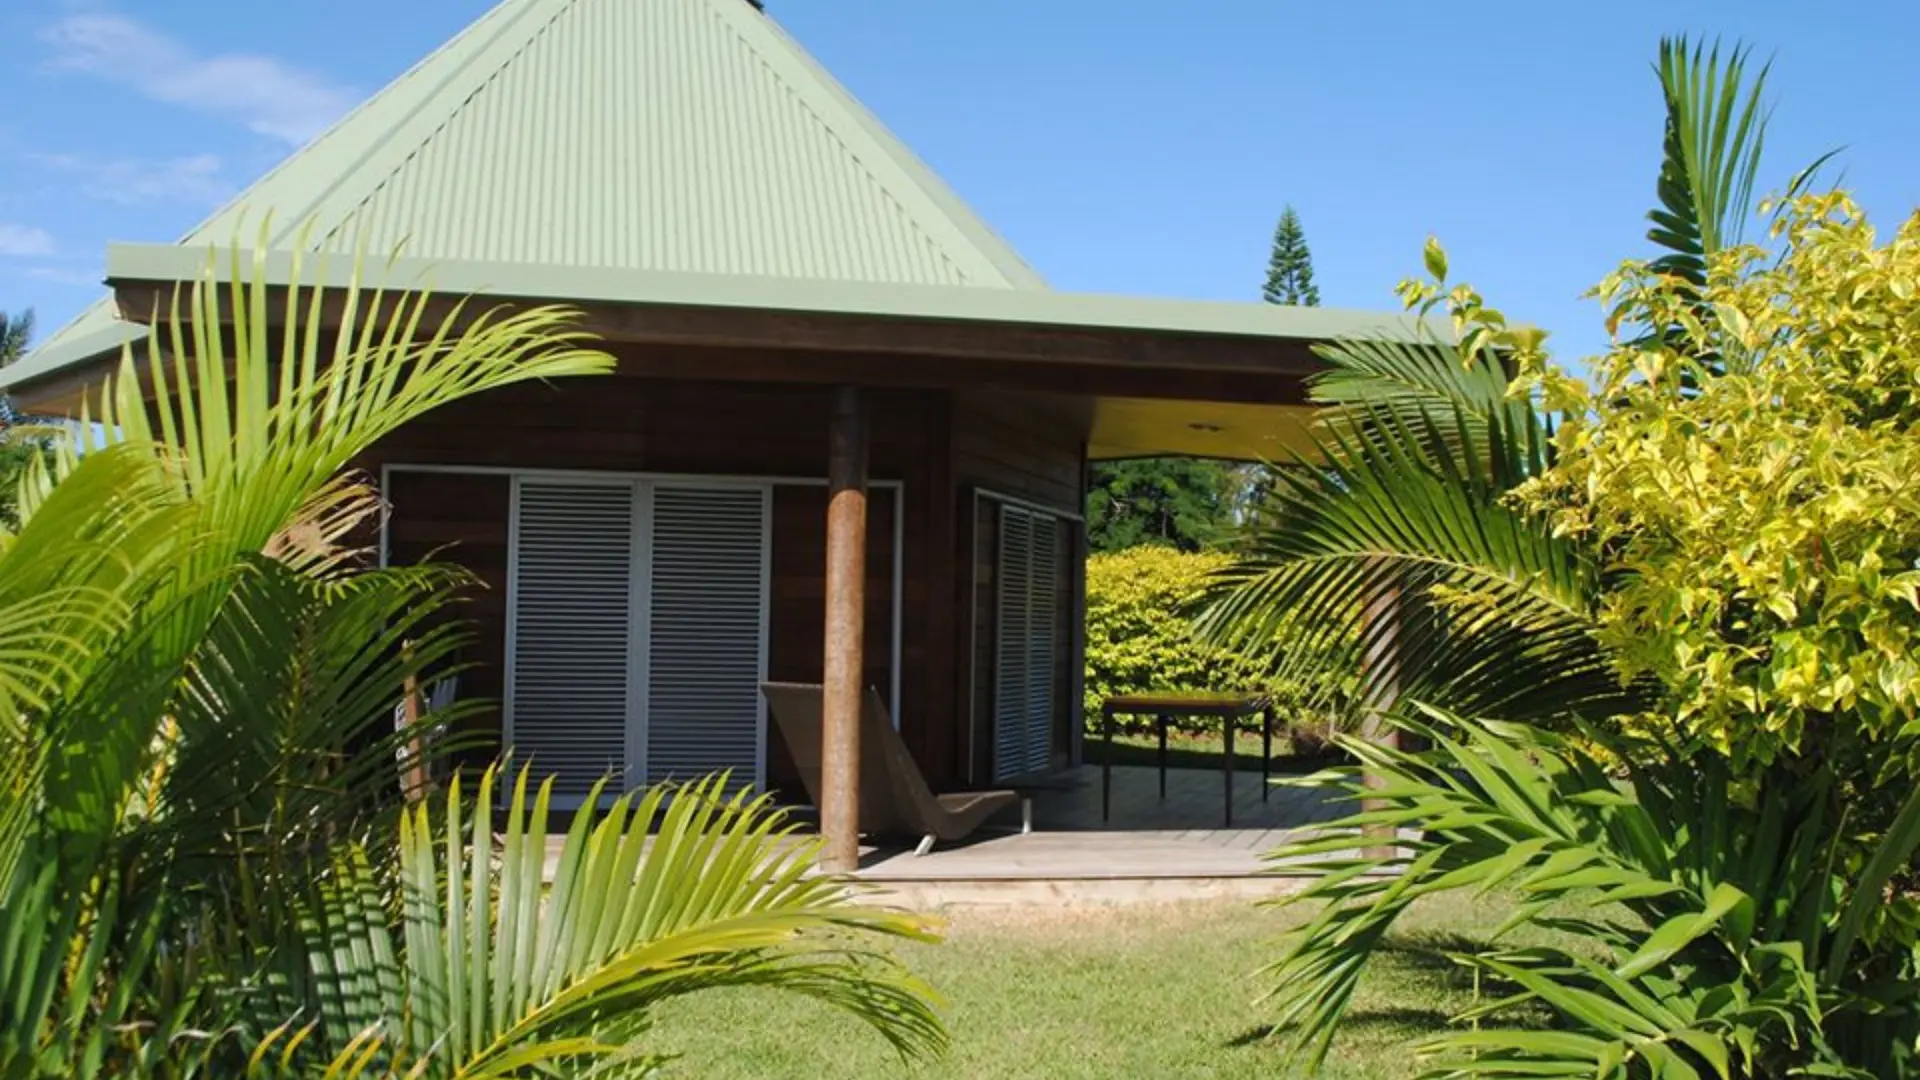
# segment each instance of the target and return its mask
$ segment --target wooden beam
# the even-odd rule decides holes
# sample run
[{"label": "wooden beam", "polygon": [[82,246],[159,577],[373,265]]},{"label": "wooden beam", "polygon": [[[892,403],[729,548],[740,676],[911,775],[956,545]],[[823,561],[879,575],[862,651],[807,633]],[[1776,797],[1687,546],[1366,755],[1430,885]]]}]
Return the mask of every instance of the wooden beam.
[{"label": "wooden beam", "polygon": [[863,669],[868,461],[868,429],[865,398],[857,387],[843,386],[835,392],[829,437],[829,499],[827,517],[820,827],[824,840],[820,866],[829,873],[847,873],[857,869],[859,836],[860,716],[863,705]]}]

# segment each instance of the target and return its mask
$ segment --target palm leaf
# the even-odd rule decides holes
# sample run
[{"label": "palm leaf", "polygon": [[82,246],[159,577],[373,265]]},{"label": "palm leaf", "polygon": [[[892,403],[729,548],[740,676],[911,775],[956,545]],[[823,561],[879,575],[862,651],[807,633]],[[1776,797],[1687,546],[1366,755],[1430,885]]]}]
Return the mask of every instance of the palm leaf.
[{"label": "palm leaf", "polygon": [[[818,840],[799,838],[765,800],[730,790],[726,777],[615,799],[597,825],[577,814],[546,875],[550,780],[530,796],[525,769],[514,777],[498,837],[494,815],[496,771],[487,771],[470,803],[457,779],[447,794],[441,826],[424,805],[404,817],[399,838],[402,909],[397,941],[390,936],[368,885],[370,863],[362,854],[338,861],[308,923],[309,976],[322,1005],[314,1051],[334,1059],[352,1050],[383,1073],[471,1077],[513,1076],[537,1068],[648,1070],[661,1056],[643,1044],[653,1008],[672,997],[719,987],[759,987],[810,996],[864,1020],[906,1056],[935,1052],[946,1042],[926,987],[863,943],[875,937],[932,938],[922,919],[857,903],[844,883],[813,871]],[[381,1041],[370,1054],[361,1040],[370,1031]]]},{"label": "palm leaf", "polygon": [[1654,261],[1654,269],[1704,288],[1708,261],[1712,256],[1739,244],[1743,224],[1753,209],[1753,187],[1763,152],[1767,117],[1761,102],[1770,65],[1763,63],[1749,84],[1747,77],[1748,49],[1735,47],[1723,58],[1718,43],[1711,48],[1679,38],[1661,40],[1656,68],[1666,103],[1663,153],[1657,189],[1659,205],[1647,215],[1654,225],[1647,237],[1669,253]]},{"label": "palm leaf", "polygon": [[1316,380],[1314,393],[1329,403],[1311,452],[1276,474],[1274,490],[1241,558],[1219,578],[1197,623],[1202,638],[1254,656],[1270,656],[1280,678],[1330,690],[1387,656],[1400,693],[1464,712],[1525,718],[1619,710],[1623,694],[1590,633],[1599,585],[1595,559],[1574,539],[1555,535],[1542,520],[1510,504],[1509,492],[1547,465],[1550,427],[1525,398],[1512,396],[1493,356],[1466,363],[1451,346],[1403,347],[1357,341],[1325,349],[1331,370]]}]

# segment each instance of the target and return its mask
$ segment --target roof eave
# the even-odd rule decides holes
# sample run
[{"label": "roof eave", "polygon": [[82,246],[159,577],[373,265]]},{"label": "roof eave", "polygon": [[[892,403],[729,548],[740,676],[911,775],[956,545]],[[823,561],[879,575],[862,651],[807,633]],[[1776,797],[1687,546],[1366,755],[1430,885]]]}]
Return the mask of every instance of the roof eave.
[{"label": "roof eave", "polygon": [[[530,264],[397,258],[378,262],[270,251],[250,271],[267,285],[342,288],[356,282],[362,287],[583,305],[650,305],[1004,323],[1092,330],[1129,330],[1228,335],[1313,342],[1350,338],[1429,342],[1438,325],[1397,313],[1047,291],[565,267]],[[226,279],[221,250],[153,244],[116,244],[109,247],[107,279],[110,285]]]},{"label": "roof eave", "polygon": [[[1292,344],[1285,367],[1259,360],[1258,368],[1297,373],[1306,346],[1342,338],[1431,341],[1439,326],[1394,313],[1007,289],[808,280],[749,276],[585,269],[523,264],[397,258],[375,262],[347,257],[270,252],[258,257],[241,252],[241,271],[267,286],[340,289],[357,283],[362,289],[571,305],[591,311],[641,310],[704,313],[686,340],[706,337],[747,312],[806,317],[806,325],[885,323],[898,327],[892,345],[919,326],[961,330],[949,352],[996,333],[1023,334],[1042,352],[1058,339],[1210,341],[1266,356],[1272,344]],[[151,292],[197,281],[227,281],[233,269],[232,249],[148,244],[116,244],[109,247],[107,281],[135,304],[151,303]],[[27,387],[107,357],[146,332],[139,323],[121,322],[34,354],[0,373],[0,389]],[[1150,350],[1132,362],[1151,363]],[[1075,356],[1029,358],[1071,361]]]}]

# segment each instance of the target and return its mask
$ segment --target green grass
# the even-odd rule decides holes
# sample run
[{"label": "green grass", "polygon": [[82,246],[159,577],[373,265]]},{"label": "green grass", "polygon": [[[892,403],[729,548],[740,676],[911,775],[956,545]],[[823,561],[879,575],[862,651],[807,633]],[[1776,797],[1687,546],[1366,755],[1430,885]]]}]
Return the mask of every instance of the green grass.
[{"label": "green grass", "polygon": [[[1276,955],[1274,940],[1295,916],[1236,901],[1192,905],[962,910],[952,915],[945,944],[903,948],[900,958],[942,992],[955,1045],[948,1058],[904,1066],[879,1038],[857,1024],[814,1004],[762,992],[732,991],[682,1001],[662,1015],[655,1046],[685,1053],[670,1075],[728,1080],[780,1080],[914,1078],[929,1080],[1107,1080],[1111,1078],[1274,1078],[1298,1075],[1283,1068],[1284,1046],[1268,1037],[1256,969]],[[1439,954],[1463,936],[1484,936],[1504,917],[1504,906],[1462,900],[1415,908],[1364,982],[1324,1075],[1329,1080],[1388,1080],[1418,1072],[1407,1045],[1471,1001],[1470,982]]]},{"label": "green grass", "polygon": [[[1169,735],[1168,768],[1219,770],[1224,754],[1223,737],[1217,734],[1189,734],[1174,732]],[[1112,743],[1112,765],[1157,767],[1157,735],[1116,733]],[[1287,739],[1278,736],[1274,742],[1272,768],[1275,773],[1308,773],[1332,764],[1335,758],[1322,756],[1295,756]],[[1235,769],[1257,771],[1261,768],[1260,737],[1257,732],[1248,731],[1235,735]],[[1083,743],[1086,763],[1101,765],[1108,751],[1105,741],[1090,733]]]}]

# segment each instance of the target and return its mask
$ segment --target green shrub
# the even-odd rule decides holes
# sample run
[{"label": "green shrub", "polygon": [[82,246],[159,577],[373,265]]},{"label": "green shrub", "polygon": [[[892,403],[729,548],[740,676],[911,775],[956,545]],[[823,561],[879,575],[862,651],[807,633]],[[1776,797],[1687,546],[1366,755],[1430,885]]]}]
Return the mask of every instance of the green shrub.
[{"label": "green shrub", "polygon": [[[1310,695],[1303,687],[1275,684],[1266,665],[1242,654],[1205,645],[1194,637],[1190,612],[1212,575],[1233,562],[1231,556],[1218,552],[1186,553],[1162,546],[1144,546],[1088,558],[1087,572],[1085,713],[1089,734],[1099,735],[1101,704],[1110,696],[1135,693],[1263,690],[1276,696],[1283,720],[1300,742],[1316,734],[1324,740],[1330,707],[1341,695]],[[1116,717],[1119,731],[1145,733],[1153,731],[1151,717]],[[1176,729],[1192,733],[1219,730],[1218,720],[1193,718],[1176,722]]]}]

